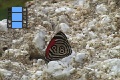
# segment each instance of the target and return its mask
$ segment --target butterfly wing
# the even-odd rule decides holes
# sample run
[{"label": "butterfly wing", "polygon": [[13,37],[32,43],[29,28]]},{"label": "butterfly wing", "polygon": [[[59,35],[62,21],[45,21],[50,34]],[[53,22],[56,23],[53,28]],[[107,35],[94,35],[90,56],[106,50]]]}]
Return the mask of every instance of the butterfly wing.
[{"label": "butterfly wing", "polygon": [[71,54],[72,52],[71,47],[69,43],[65,34],[61,31],[59,31],[51,40],[46,50],[45,57],[47,61],[49,61],[58,60],[67,56]]}]

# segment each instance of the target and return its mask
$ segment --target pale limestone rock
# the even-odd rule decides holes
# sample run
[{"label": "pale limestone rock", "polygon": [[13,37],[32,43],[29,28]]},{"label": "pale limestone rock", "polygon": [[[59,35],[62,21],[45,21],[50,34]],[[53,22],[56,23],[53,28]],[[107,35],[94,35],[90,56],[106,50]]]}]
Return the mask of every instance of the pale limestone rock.
[{"label": "pale limestone rock", "polygon": [[64,12],[70,12],[74,11],[70,8],[66,6],[62,6],[64,7],[58,8],[54,11],[57,13]]},{"label": "pale limestone rock", "polygon": [[41,49],[41,50],[44,49],[45,45],[45,40],[44,42],[45,38],[45,34],[46,34],[44,31],[40,30],[35,36],[33,40],[33,42],[35,45],[35,47]]},{"label": "pale limestone rock", "polygon": [[85,55],[87,54],[84,53],[77,53],[76,58],[75,56],[75,61],[78,62],[83,63],[84,58],[85,60]]},{"label": "pale limestone rock", "polygon": [[0,71],[3,75],[4,73],[4,76],[8,76],[12,75],[12,72],[4,69],[0,69]]},{"label": "pale limestone rock", "polygon": [[65,23],[61,23],[59,24],[60,30],[61,30],[65,33],[66,33],[70,31],[70,27]]},{"label": "pale limestone rock", "polygon": [[0,31],[4,31],[7,32],[8,31],[7,24],[7,19],[3,19],[5,20],[0,21]]},{"label": "pale limestone rock", "polygon": [[21,80],[30,80],[29,76],[23,75],[21,78]]},{"label": "pale limestone rock", "polygon": [[96,7],[96,12],[102,14],[108,11],[106,7],[106,5],[102,4],[98,5]]}]

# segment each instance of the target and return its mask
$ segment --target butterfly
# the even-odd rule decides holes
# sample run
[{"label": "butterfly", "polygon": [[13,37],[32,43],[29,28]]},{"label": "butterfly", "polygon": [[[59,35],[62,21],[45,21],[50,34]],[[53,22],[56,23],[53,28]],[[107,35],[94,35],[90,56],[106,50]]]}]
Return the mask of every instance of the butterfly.
[{"label": "butterfly", "polygon": [[65,34],[61,31],[60,31],[56,34],[55,35],[51,40],[48,45],[45,52],[45,60],[50,61],[58,60],[68,56],[71,55],[72,51],[71,47],[69,43]]}]

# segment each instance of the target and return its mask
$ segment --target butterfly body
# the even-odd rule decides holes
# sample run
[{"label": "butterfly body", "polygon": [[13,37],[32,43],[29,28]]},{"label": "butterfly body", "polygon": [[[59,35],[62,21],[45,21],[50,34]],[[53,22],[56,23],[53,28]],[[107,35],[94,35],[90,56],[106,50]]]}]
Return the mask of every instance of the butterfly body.
[{"label": "butterfly body", "polygon": [[48,45],[47,50],[46,48],[45,59],[48,61],[58,60],[70,55],[71,55],[72,52],[71,47],[69,43],[65,34],[61,31],[60,31],[53,37]]}]

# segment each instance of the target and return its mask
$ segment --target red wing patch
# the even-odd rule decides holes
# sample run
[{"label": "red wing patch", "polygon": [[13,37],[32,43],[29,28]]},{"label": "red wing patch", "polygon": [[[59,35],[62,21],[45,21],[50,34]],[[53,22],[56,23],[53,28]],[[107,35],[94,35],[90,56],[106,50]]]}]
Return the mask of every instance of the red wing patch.
[{"label": "red wing patch", "polygon": [[48,57],[49,55],[49,51],[51,48],[55,43],[55,39],[52,39],[49,44],[46,50],[46,52],[45,56]]}]

